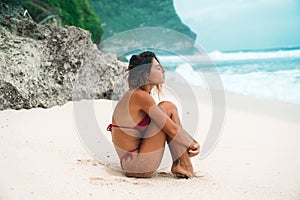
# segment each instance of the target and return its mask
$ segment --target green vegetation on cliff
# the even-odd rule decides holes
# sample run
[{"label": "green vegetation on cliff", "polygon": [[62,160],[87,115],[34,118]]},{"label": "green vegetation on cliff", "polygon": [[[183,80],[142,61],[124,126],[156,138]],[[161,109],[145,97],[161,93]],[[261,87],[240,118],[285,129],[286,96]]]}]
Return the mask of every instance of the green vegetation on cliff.
[{"label": "green vegetation on cliff", "polygon": [[35,21],[39,23],[43,22],[50,17],[56,18],[60,18],[63,25],[71,25],[75,26],[80,27],[91,32],[93,42],[98,44],[102,40],[103,31],[99,19],[95,14],[93,10],[90,6],[88,0],[0,0],[3,2],[12,4],[16,5],[18,4],[22,6],[26,9],[28,9],[30,15]]},{"label": "green vegetation on cliff", "polygon": [[99,44],[103,38],[108,38],[118,33],[128,30],[144,27],[153,27],[168,28],[177,31],[186,35],[193,39],[196,39],[196,34],[191,31],[187,26],[182,23],[176,12],[173,4],[173,0],[152,0],[150,1],[140,0],[129,1],[121,0],[42,0],[0,0],[0,2],[13,3],[16,5],[21,5],[28,10],[31,17],[38,23],[43,23],[49,19],[60,20],[62,25],[74,25],[90,31],[92,35],[92,39],[94,43]]},{"label": "green vegetation on cliff", "polygon": [[149,1],[141,0],[128,1],[120,0],[89,0],[90,5],[94,10],[99,19],[101,19],[103,30],[104,28],[104,38],[107,38],[117,33],[128,30],[136,28],[147,27],[155,27],[168,28],[182,33],[194,39],[195,39],[196,35],[185,25],[181,21],[176,12],[173,4],[173,0],[153,0]]},{"label": "green vegetation on cliff", "polygon": [[63,19],[63,24],[77,26],[90,31],[92,34],[92,38],[93,42],[98,43],[101,41],[103,30],[101,27],[99,19],[97,17],[91,8],[89,4],[88,0],[44,0],[42,1],[56,8],[60,9]]}]

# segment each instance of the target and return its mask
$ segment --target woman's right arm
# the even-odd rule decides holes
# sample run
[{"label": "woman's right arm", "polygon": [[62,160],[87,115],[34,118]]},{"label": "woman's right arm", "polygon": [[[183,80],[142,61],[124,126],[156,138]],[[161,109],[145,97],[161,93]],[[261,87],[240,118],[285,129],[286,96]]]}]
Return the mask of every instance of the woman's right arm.
[{"label": "woman's right arm", "polygon": [[160,128],[173,140],[173,139],[178,143],[184,146],[185,148],[194,149],[195,143],[196,141],[179,125],[175,124],[171,118],[163,111],[157,106],[152,96],[145,92],[137,92],[135,96],[136,105],[140,105],[142,110],[147,113],[150,117],[158,126]]}]

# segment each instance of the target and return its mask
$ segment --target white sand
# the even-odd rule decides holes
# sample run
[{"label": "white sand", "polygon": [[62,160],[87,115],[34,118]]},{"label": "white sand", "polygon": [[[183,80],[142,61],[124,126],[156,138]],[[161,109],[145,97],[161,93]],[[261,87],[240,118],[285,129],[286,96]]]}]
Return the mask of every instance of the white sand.
[{"label": "white sand", "polygon": [[[73,116],[73,103],[71,102],[61,107],[55,107],[50,109],[10,110],[0,112],[0,199],[159,199],[273,199],[300,199],[300,106],[291,105],[227,94],[226,118],[221,139],[211,154],[202,160],[196,157],[192,159],[198,178],[188,179],[177,179],[173,177],[168,168],[162,168],[152,179],[143,179],[127,178],[115,168],[101,164],[92,157],[83,146],[80,141]],[[209,128],[210,104],[204,98],[199,103],[201,130],[205,131]],[[101,115],[110,116],[109,102],[104,100],[98,100],[94,102],[101,110]],[[200,130],[199,139],[204,139]]]}]

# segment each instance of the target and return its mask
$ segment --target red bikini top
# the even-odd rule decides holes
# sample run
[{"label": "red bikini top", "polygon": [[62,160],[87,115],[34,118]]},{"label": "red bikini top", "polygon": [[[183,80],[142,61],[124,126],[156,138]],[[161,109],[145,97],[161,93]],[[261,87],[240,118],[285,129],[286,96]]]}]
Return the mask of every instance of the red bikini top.
[{"label": "red bikini top", "polygon": [[107,128],[107,131],[111,131],[112,127],[124,128],[137,130],[139,131],[143,131],[147,128],[151,121],[151,119],[148,115],[144,115],[146,116],[134,127],[120,126],[112,124],[109,124]]},{"label": "red bikini top", "polygon": [[150,123],[151,122],[151,118],[147,115],[145,115],[145,117],[134,127],[133,128],[133,129],[141,131],[145,130]]}]

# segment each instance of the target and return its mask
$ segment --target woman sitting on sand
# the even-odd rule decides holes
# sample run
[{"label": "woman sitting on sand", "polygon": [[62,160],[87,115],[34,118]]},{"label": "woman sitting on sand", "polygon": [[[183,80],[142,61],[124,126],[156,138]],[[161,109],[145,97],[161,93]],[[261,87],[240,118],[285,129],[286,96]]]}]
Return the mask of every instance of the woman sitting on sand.
[{"label": "woman sitting on sand", "polygon": [[194,176],[193,168],[190,157],[199,154],[200,146],[181,126],[176,106],[172,103],[167,101],[162,101],[157,106],[150,92],[155,86],[160,93],[161,84],[164,82],[164,76],[165,70],[160,64],[154,53],[148,51],[140,54],[132,56],[128,67],[128,77],[129,89],[119,101],[114,111],[111,124],[106,129],[112,133],[112,139],[117,153],[120,159],[122,169],[126,176],[131,177],[143,177],[141,178],[151,177],[159,166],[162,160],[165,144],[167,141],[172,156],[173,162],[171,170],[176,176],[188,178]]}]

